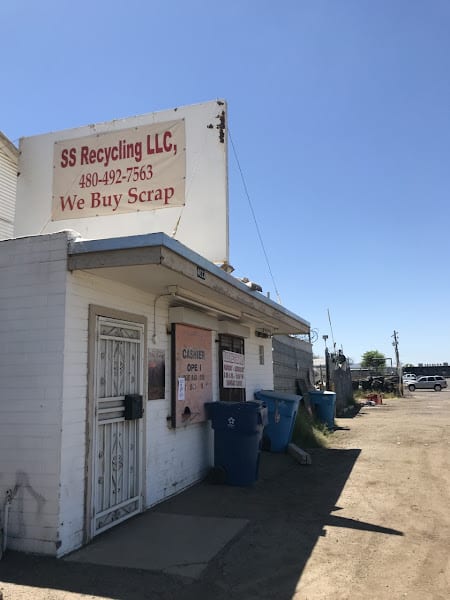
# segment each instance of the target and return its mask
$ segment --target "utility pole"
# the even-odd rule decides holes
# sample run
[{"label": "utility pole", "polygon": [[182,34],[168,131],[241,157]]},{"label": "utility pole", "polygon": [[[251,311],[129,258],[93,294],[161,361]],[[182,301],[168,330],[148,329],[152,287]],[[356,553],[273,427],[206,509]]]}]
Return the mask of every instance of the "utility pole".
[{"label": "utility pole", "polygon": [[322,335],[325,345],[325,376],[326,380],[325,385],[325,389],[328,390],[330,389],[329,384],[330,386],[330,381],[329,360],[329,354],[327,346],[327,343],[328,335]]},{"label": "utility pole", "polygon": [[400,363],[398,347],[398,332],[394,331],[392,336],[394,340],[392,344],[394,346],[395,350],[396,361],[397,373],[399,380],[399,391],[401,396],[403,396],[403,389],[402,372],[402,368]]}]

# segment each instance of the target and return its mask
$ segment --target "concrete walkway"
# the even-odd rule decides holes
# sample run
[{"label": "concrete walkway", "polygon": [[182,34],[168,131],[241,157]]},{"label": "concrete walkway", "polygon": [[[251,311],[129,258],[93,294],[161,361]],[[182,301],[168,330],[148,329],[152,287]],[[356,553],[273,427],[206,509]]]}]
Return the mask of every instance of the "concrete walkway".
[{"label": "concrete walkway", "polygon": [[212,517],[164,513],[157,510],[147,512],[110,530],[97,538],[89,545],[63,559],[72,562],[154,571],[198,579],[212,558],[247,525],[248,520],[244,519]]}]

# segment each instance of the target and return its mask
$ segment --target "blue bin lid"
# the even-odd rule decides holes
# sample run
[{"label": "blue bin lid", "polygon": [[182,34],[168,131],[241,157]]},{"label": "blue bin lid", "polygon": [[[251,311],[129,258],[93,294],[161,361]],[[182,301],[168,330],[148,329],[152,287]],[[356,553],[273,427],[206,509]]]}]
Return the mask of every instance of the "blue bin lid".
[{"label": "blue bin lid", "polygon": [[260,390],[256,392],[255,391],[254,396],[260,400],[264,400],[264,398],[275,400],[281,400],[285,401],[298,402],[303,398],[299,395],[271,390]]},{"label": "blue bin lid", "polygon": [[256,401],[245,401],[239,402],[219,401],[205,403],[205,407],[208,419],[212,420],[212,427],[216,430],[230,430],[229,419],[233,419],[233,426],[236,421],[236,431],[251,433],[259,431],[266,424],[267,416],[267,408],[262,402]]}]

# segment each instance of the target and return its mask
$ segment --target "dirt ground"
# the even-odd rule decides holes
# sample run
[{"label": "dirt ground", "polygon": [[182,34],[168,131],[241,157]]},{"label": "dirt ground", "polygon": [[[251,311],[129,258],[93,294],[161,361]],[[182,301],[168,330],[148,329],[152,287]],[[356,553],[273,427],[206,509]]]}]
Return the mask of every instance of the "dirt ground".
[{"label": "dirt ground", "polygon": [[417,392],[402,399],[387,400],[383,406],[365,407],[352,419],[337,419],[339,428],[331,437],[331,449],[311,451],[313,465],[300,467],[289,455],[262,454],[259,483],[246,489],[202,483],[157,507],[165,513],[231,517],[248,519],[248,525],[212,559],[200,578],[196,580],[173,576],[158,572],[80,564],[7,552],[0,563],[0,587],[4,600],[74,600],[79,598],[181,600],[207,599],[344,600],[372,599],[447,600],[450,595],[450,390]]}]

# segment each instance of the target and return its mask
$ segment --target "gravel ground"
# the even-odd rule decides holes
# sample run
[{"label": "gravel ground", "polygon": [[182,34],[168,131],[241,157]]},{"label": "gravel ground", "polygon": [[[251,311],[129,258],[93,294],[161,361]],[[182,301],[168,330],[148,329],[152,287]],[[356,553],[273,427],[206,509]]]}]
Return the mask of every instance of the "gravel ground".
[{"label": "gravel ground", "polygon": [[159,506],[158,510],[169,513],[246,518],[250,523],[211,562],[198,581],[156,572],[85,565],[9,552],[0,560],[0,588],[4,600],[73,600],[81,598],[180,600],[230,600],[237,599],[314,600],[379,599],[448,600],[450,592],[450,390],[416,392],[404,398],[388,400],[382,406],[364,407],[353,419],[337,419],[339,428],[331,437],[331,449],[311,451],[313,465],[300,467],[290,456],[263,453],[258,484],[247,489],[201,484]]}]

